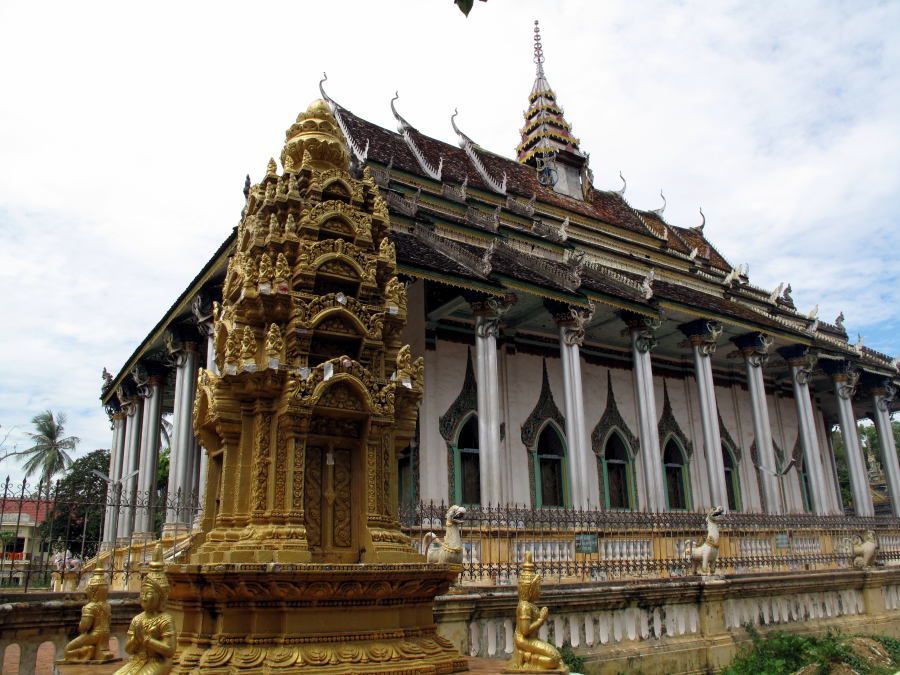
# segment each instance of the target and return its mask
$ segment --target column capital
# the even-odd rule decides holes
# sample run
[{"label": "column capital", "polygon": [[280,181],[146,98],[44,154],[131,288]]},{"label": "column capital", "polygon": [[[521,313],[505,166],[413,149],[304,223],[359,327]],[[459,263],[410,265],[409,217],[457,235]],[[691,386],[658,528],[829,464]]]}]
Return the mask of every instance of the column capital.
[{"label": "column capital", "polygon": [[820,363],[822,370],[830,376],[835,386],[835,391],[838,396],[843,399],[848,400],[852,399],[856,392],[858,387],[860,376],[859,370],[849,361],[845,359],[820,359]]},{"label": "column capital", "polygon": [[507,294],[502,297],[491,296],[474,299],[469,301],[476,319],[475,335],[482,338],[491,337],[496,338],[499,334],[501,319],[517,301],[517,297],[513,294]]},{"label": "column capital", "polygon": [[736,345],[746,360],[752,367],[759,368],[766,364],[769,355],[768,352],[774,341],[772,337],[763,333],[757,332],[753,332],[738,337],[732,338],[732,342]]},{"label": "column capital", "polygon": [[639,352],[644,353],[650,352],[657,346],[658,342],[653,334],[660,328],[662,321],[660,317],[654,317],[627,311],[623,311],[618,314],[628,328],[622,334],[630,333],[633,338],[633,345]]},{"label": "column capital", "polygon": [[810,351],[808,347],[804,345],[791,345],[789,346],[780,348],[776,351],[782,356],[789,367],[798,369],[795,372],[797,382],[802,385],[806,385],[818,360],[818,356]]},{"label": "column capital", "polygon": [[718,339],[721,335],[723,331],[722,325],[718,321],[703,319],[699,319],[678,326],[679,330],[687,337],[692,347],[698,347],[703,355],[709,356],[715,351]]},{"label": "column capital", "polygon": [[558,303],[545,303],[561,331],[562,338],[566,345],[582,345],[585,337],[586,328],[593,316],[595,308],[592,302],[587,308]]},{"label": "column capital", "polygon": [[871,388],[870,392],[876,400],[876,406],[880,411],[890,413],[892,404],[895,398],[897,391],[890,379],[885,378],[881,385]]}]

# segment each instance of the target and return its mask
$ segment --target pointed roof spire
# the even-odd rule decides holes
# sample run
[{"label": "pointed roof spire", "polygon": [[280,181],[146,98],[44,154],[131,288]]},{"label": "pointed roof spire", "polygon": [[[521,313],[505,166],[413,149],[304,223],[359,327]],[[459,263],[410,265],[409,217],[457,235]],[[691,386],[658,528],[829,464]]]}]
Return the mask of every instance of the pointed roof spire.
[{"label": "pointed roof spire", "polygon": [[536,77],[529,99],[529,106],[525,114],[525,126],[520,130],[522,140],[517,149],[517,158],[519,162],[537,166],[539,160],[561,159],[568,164],[583,165],[587,158],[579,149],[579,141],[571,134],[571,127],[564,117],[564,112],[556,101],[556,95],[549,84],[543,69],[544,58],[539,23],[536,19],[534,25],[534,61],[536,65]]}]

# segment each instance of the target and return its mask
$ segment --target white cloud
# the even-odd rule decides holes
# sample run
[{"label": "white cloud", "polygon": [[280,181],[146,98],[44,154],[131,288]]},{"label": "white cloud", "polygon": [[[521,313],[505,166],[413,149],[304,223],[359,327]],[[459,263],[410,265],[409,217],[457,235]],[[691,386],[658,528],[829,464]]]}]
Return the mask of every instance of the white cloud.
[{"label": "white cloud", "polygon": [[388,100],[399,89],[398,109],[420,131],[455,143],[448,119],[457,106],[461,129],[491,150],[512,155],[533,78],[531,20],[541,18],[548,76],[591,158],[598,187],[617,187],[620,168],[628,180],[628,199],[639,208],[656,208],[663,187],[671,223],[696,225],[703,204],[710,237],[733,264],[750,261],[754,283],[768,288],[789,280],[802,309],[818,303],[826,321],[845,311],[849,331],[866,333],[867,344],[892,354],[900,353],[896,207],[900,177],[900,49],[894,38],[900,25],[898,3],[781,3],[477,2],[468,20],[448,1],[397,0],[378,2],[330,2],[326,11],[305,3],[158,3],[149,8],[122,3],[7,3],[0,6],[0,59],[5,64],[0,112],[0,303],[6,325],[0,339],[0,425],[27,427],[29,418],[46,407],[70,412],[70,432],[83,437],[83,452],[109,444],[109,430],[97,401],[102,366],[117,369],[237,222],[244,173],[259,177],[269,156],[278,155],[284,131],[313,97],[322,71],[329,72],[328,93],[359,115],[392,129]]}]

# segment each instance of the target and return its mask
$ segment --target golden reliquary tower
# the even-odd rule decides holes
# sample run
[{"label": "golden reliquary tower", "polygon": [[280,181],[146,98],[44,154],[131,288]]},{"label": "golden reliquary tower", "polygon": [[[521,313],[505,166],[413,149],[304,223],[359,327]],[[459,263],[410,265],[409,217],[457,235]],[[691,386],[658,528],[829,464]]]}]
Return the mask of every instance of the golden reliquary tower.
[{"label": "golden reliquary tower", "polygon": [[273,159],[262,182],[247,189],[247,200],[225,281],[222,306],[215,309],[215,359],[219,374],[201,370],[194,410],[194,426],[209,455],[202,535],[187,564],[170,565],[171,607],[179,632],[173,673],[445,673],[465,670],[466,664],[449,642],[436,634],[432,614],[433,598],[447,589],[459,570],[453,565],[426,564],[401,531],[397,515],[396,456],[412,439],[423,382],[423,360],[413,358],[399,336],[406,320],[405,288],[396,275],[395,249],[388,238],[388,209],[367,171],[360,180],[351,176],[347,146],[326,102],[314,101],[287,131],[280,176]]}]

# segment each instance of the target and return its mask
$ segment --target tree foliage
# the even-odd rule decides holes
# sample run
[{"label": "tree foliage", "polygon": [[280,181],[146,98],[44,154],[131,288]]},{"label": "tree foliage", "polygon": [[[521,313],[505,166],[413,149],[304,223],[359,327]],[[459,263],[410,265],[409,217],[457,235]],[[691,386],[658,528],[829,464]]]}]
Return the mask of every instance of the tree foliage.
[{"label": "tree foliage", "polygon": [[57,474],[66,469],[73,463],[69,453],[75,450],[80,439],[74,436],[65,437],[64,427],[67,420],[65,413],[58,413],[54,416],[53,411],[48,410],[34,416],[31,421],[35,431],[25,434],[34,442],[32,446],[16,454],[27,458],[23,466],[26,476],[29,477],[38,472],[41,482],[47,483]]},{"label": "tree foliage", "polygon": [[[831,433],[836,466],[843,505],[848,508],[853,506],[852,493],[846,452],[839,427],[835,427]],[[870,452],[881,466],[882,472],[884,468],[881,445],[878,436],[877,428],[871,424],[857,424],[857,431],[863,455],[863,462],[869,470],[867,458]],[[895,447],[900,451],[900,421],[892,421],[892,428],[894,437]]]},{"label": "tree foliage", "polygon": [[107,483],[93,472],[106,473],[109,467],[110,450],[98,449],[74,461],[65,477],[57,483],[50,495],[52,502],[46,519],[40,526],[39,533],[43,540],[55,548],[68,549],[74,554],[84,557],[94,556],[99,545],[105,512]]}]

